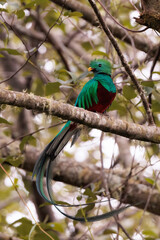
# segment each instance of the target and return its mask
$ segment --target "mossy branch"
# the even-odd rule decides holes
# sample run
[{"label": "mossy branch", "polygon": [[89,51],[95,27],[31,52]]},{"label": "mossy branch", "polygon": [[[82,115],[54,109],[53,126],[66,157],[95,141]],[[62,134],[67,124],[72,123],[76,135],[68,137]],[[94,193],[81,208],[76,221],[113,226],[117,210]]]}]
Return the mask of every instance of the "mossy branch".
[{"label": "mossy branch", "polygon": [[29,109],[40,112],[43,112],[47,114],[57,116],[63,119],[71,120],[85,125],[92,128],[96,128],[101,130],[105,132],[109,132],[132,139],[138,140],[155,143],[160,143],[160,128],[155,126],[149,126],[136,124],[125,121],[119,119],[115,119],[101,114],[90,112],[81,108],[78,108],[74,106],[50,99],[22,92],[10,91],[11,90],[0,89],[0,104],[6,104],[10,105],[24,108]]}]

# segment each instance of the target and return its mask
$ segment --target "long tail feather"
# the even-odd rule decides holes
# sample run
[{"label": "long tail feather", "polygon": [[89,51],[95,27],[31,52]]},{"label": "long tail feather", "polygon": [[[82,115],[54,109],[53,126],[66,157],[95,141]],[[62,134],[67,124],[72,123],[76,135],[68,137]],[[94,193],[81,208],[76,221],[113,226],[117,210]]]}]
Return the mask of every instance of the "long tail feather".
[{"label": "long tail feather", "polygon": [[39,158],[36,163],[33,172],[32,177],[33,179],[34,175],[37,175],[36,179],[36,183],[37,189],[39,193],[46,201],[50,201],[45,194],[43,190],[43,181],[46,165],[48,161],[49,160],[54,161],[57,156],[67,143],[75,132],[77,132],[76,127],[72,127],[71,123],[69,120],[66,124],[55,138],[48,144],[40,155]]},{"label": "long tail feather", "polygon": [[50,199],[50,201],[60,213],[64,215],[64,216],[76,221],[83,222],[93,222],[102,220],[108,218],[112,217],[120,213],[129,207],[129,205],[126,206],[109,212],[99,215],[91,217],[77,217],[69,215],[64,212],[58,208],[58,206],[67,207],[75,207],[79,206],[80,207],[88,205],[95,204],[95,203],[88,204],[76,205],[62,205],[56,204],[55,200],[53,199],[52,192],[51,183],[53,168],[52,164],[54,164],[53,161],[50,160],[47,167],[46,178],[46,183],[48,192]]},{"label": "long tail feather", "polygon": [[[90,217],[78,217],[69,215],[62,211],[59,207],[73,207],[90,205],[95,203],[84,204],[78,205],[69,205],[57,204],[52,195],[52,189],[51,185],[53,168],[55,163],[54,159],[55,160],[57,156],[62,150],[67,143],[71,138],[73,135],[72,145],[74,144],[80,134],[80,130],[76,128],[75,124],[72,125],[70,121],[67,122],[67,123],[62,129],[59,133],[45,148],[41,154],[34,168],[32,178],[36,175],[36,183],[37,189],[40,195],[43,199],[51,204],[53,204],[58,211],[65,216],[73,220],[84,222],[86,221],[91,222],[97,221],[114,216],[125,210],[125,209],[129,207],[130,206],[126,206],[110,212],[96,216]],[[45,169],[46,170],[46,174],[47,196],[44,190],[43,181],[45,173]]]}]

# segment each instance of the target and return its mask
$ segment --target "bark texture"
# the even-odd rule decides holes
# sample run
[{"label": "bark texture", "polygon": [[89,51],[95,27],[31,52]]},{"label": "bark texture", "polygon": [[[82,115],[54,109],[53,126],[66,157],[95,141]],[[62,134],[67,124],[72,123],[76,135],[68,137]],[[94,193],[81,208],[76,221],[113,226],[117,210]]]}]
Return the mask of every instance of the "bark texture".
[{"label": "bark texture", "polygon": [[136,18],[136,22],[142,25],[144,25],[157,31],[160,32],[160,1],[158,0],[141,0],[142,10],[142,11],[139,18]]},{"label": "bark texture", "polygon": [[160,143],[160,128],[155,126],[149,126],[136,124],[127,122],[119,119],[115,119],[101,114],[95,113],[79,108],[50,99],[44,98],[46,97],[41,97],[31,94],[13,91],[2,89],[0,89],[0,104],[6,104],[14,106],[21,107],[34,110],[39,112],[43,112],[47,114],[54,115],[62,118],[63,119],[71,120],[86,125],[86,126],[99,129],[103,131],[112,133],[132,139],[156,143]]}]

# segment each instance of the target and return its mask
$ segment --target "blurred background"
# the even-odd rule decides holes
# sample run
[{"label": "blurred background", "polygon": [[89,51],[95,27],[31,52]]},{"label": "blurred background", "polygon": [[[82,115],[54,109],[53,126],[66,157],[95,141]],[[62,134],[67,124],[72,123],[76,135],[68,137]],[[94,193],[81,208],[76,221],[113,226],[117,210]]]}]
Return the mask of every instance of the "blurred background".
[{"label": "blurred background", "polygon": [[[81,216],[83,212],[88,216],[101,214],[120,206],[121,202],[133,205],[139,203],[138,207],[131,207],[117,217],[93,223],[82,224],[65,218],[52,206],[45,204],[37,192],[35,184],[31,177],[35,162],[41,151],[61,129],[65,121],[57,117],[49,116],[33,111],[1,104],[0,121],[1,126],[0,137],[0,161],[8,172],[21,195],[34,216],[33,218],[19,196],[7,175],[0,168],[0,239],[51,239],[35,225],[35,220],[40,222],[43,229],[55,239],[71,239],[78,240],[94,239],[98,240],[109,239],[160,239],[160,192],[159,178],[160,158],[159,145],[148,142],[142,142],[129,139],[94,129],[85,129],[76,143],[71,149],[68,143],[58,160],[54,172],[53,191],[56,200],[71,204],[78,204],[101,201],[105,202],[78,208],[66,208],[62,210],[72,215]],[[113,46],[101,28],[91,7],[87,0],[72,1],[56,0],[49,1],[37,0],[0,1],[0,81],[2,88],[31,93],[74,105],[76,97],[84,85],[93,75],[86,72],[91,60],[101,58],[109,60],[112,64],[112,77],[117,89],[117,96],[106,114],[132,123],[145,124],[147,129],[146,114],[141,99],[135,87],[126,73]],[[145,9],[142,1],[134,0],[130,1],[120,0],[113,1],[107,0],[101,0],[111,16],[95,1],[108,26],[144,91],[153,112],[153,117],[156,125],[160,127],[160,55],[159,34],[158,30],[149,28],[142,32],[131,32],[140,31],[146,27],[138,24],[136,20]],[[157,2],[157,10],[159,6]]]}]

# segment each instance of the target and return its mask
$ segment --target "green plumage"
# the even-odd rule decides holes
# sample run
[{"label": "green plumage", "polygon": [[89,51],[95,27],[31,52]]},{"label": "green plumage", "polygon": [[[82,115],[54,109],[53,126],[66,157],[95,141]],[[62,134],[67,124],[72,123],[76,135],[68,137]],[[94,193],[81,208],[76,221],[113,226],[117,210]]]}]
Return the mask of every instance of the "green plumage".
[{"label": "green plumage", "polygon": [[100,73],[104,73],[110,75],[111,75],[111,68],[112,70],[111,64],[110,62],[104,59],[96,59],[98,60],[94,60],[90,62],[90,66],[92,69],[96,69],[95,75],[99,74]]},{"label": "green plumage", "polygon": [[111,77],[104,74],[99,74],[95,75],[93,79],[92,79],[88,82],[85,85],[78,96],[77,100],[76,101],[75,106],[77,106],[81,108],[88,109],[92,106],[93,102],[97,104],[98,102],[97,87],[98,89],[98,82],[109,92],[116,93],[116,88],[112,81]]},{"label": "green plumage", "polygon": [[90,63],[91,70],[92,69],[96,69],[96,71],[93,70],[94,74],[94,78],[87,82],[85,85],[82,89],[76,101],[75,106],[77,106],[81,108],[88,109],[91,107],[92,107],[93,103],[99,104],[98,103],[99,99],[97,94],[98,84],[99,83],[109,92],[116,93],[116,88],[111,78],[111,64],[107,61],[103,59],[98,59],[100,60],[95,60]]},{"label": "green plumage", "polygon": [[[80,133],[80,129],[78,128],[78,124],[68,121],[66,124],[53,140],[47,145],[39,157],[34,168],[33,173],[33,177],[36,173],[36,183],[37,189],[42,198],[46,201],[54,205],[57,210],[65,216],[71,219],[79,221],[96,221],[110,217],[116,215],[125,209],[125,207],[106,213],[97,216],[89,217],[74,217],[63,212],[58,206],[66,207],[66,205],[57,204],[53,198],[52,193],[52,185],[51,187],[52,179],[52,170],[54,166],[55,160],[64,147],[73,136],[72,145],[73,145],[77,139]],[[83,108],[91,111],[103,113],[111,104],[116,94],[116,88],[111,78],[111,64],[107,61],[103,59],[99,59],[91,62],[88,70],[94,72],[94,78],[87,82],[81,91],[76,101],[75,106]],[[47,194],[45,193],[43,183],[44,175],[46,171],[46,178]],[[79,205],[69,205],[76,207]],[[93,203],[87,203],[86,206]],[[82,204],[81,206],[86,204]]]},{"label": "green plumage", "polygon": [[77,100],[76,101],[75,106],[77,106],[81,108],[85,108],[84,109],[88,108],[92,106],[93,100],[95,103],[99,103],[98,102],[97,92],[98,82],[94,80],[94,77],[93,79],[86,83],[85,85],[78,96]]}]

